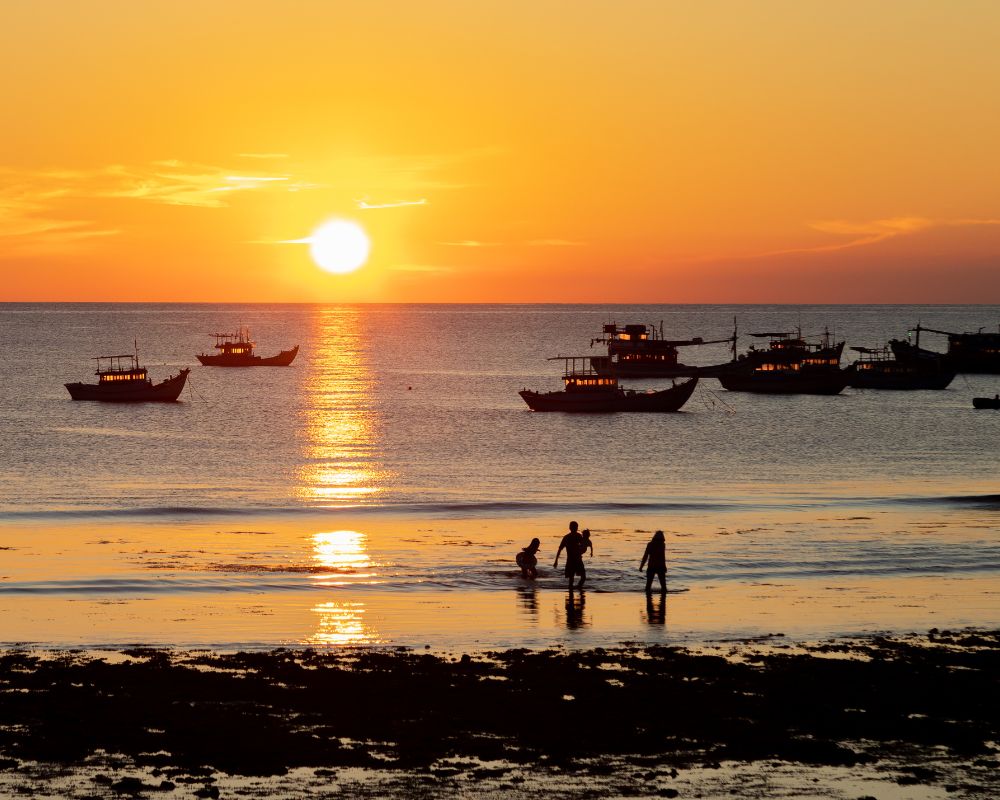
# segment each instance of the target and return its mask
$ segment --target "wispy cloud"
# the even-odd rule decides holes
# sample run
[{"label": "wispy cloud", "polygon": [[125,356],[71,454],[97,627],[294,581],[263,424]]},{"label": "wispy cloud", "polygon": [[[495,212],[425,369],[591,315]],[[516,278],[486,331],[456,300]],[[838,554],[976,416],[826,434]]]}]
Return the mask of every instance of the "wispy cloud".
[{"label": "wispy cloud", "polygon": [[503,242],[494,242],[475,240],[460,240],[456,241],[447,241],[439,242],[439,244],[446,246],[455,247],[476,248],[495,247],[502,246]]},{"label": "wispy cloud", "polygon": [[421,198],[417,200],[376,203],[369,203],[366,197],[356,201],[358,208],[363,210],[395,208],[409,206],[419,206],[428,204],[427,198]]},{"label": "wispy cloud", "polygon": [[291,177],[286,174],[267,174],[241,175],[222,168],[196,164],[185,164],[175,161],[155,162],[152,169],[117,166],[109,168],[96,176],[94,182],[105,179],[108,188],[96,188],[95,195],[99,197],[138,199],[172,205],[218,208],[228,206],[226,194],[261,189],[275,189],[274,184],[286,184]]},{"label": "wispy cloud", "polygon": [[823,253],[862,247],[936,228],[954,228],[980,226],[1000,226],[1000,219],[980,218],[935,219],[920,217],[896,217],[867,221],[824,220],[809,223],[810,228],[822,232],[847,237],[847,241],[836,242],[815,246],[777,250],[755,256],[756,258],[799,253]]}]

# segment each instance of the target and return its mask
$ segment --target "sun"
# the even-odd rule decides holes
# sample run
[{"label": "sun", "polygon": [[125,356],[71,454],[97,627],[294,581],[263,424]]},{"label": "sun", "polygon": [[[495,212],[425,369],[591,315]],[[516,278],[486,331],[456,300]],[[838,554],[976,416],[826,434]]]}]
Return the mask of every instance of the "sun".
[{"label": "sun", "polygon": [[338,274],[350,273],[364,265],[367,260],[370,249],[370,242],[363,228],[354,222],[343,220],[333,220],[318,227],[309,239],[311,257],[319,267],[328,272]]}]

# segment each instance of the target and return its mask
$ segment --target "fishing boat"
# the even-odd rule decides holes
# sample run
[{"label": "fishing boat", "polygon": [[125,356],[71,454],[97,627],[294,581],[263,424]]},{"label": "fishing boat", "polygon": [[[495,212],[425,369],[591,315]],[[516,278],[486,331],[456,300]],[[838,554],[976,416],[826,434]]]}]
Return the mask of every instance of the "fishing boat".
[{"label": "fishing boat", "polygon": [[697,375],[663,390],[628,390],[621,388],[615,375],[601,374],[591,366],[589,357],[558,356],[548,360],[562,360],[566,363],[562,378],[565,386],[562,391],[538,392],[525,389],[518,392],[532,411],[588,412],[592,413],[613,412],[676,412],[689,400],[698,382]]},{"label": "fishing boat", "polygon": [[299,349],[298,345],[289,350],[281,351],[275,356],[265,358],[254,354],[255,343],[251,338],[249,328],[240,326],[235,333],[218,333],[210,334],[216,341],[214,348],[220,352],[216,354],[200,354],[196,356],[202,365],[208,366],[231,367],[276,366],[289,366],[297,355]]},{"label": "fishing boat", "polygon": [[852,347],[851,349],[859,353],[861,357],[846,368],[849,387],[888,390],[936,390],[945,389],[954,379],[956,372],[945,358],[916,358],[908,360],[900,360],[894,357],[889,347],[878,348]]},{"label": "fishing boat", "polygon": [[613,322],[604,325],[600,336],[591,340],[591,347],[598,343],[607,344],[607,355],[591,357],[590,362],[593,369],[600,375],[614,375],[620,379],[635,378],[667,378],[692,376],[698,374],[700,368],[679,363],[678,348],[682,347],[726,342],[730,339],[706,341],[699,337],[681,340],[666,340],[663,334],[663,325],[631,324],[620,326]]},{"label": "fishing boat", "polygon": [[[982,327],[976,332],[958,333],[924,327],[918,324],[910,333],[916,333],[916,343],[912,345],[909,341],[893,340],[890,344],[897,359],[904,360],[946,357],[958,373],[977,373],[1000,374],[1000,325],[997,332],[985,332]],[[925,332],[948,336],[948,349],[946,353],[940,353],[921,348],[919,344],[920,332]]]},{"label": "fishing boat", "polygon": [[848,377],[845,371],[840,369],[840,361],[845,342],[833,343],[829,331],[824,332],[821,343],[809,343],[802,336],[800,328],[793,332],[772,332],[750,333],[754,337],[770,339],[767,349],[752,347],[744,354],[736,356],[736,332],[731,338],[733,345],[733,360],[728,364],[706,369],[705,374],[715,375],[726,390],[771,394],[808,394],[831,395],[838,394],[847,386]]},{"label": "fishing boat", "polygon": [[186,368],[180,370],[178,374],[155,384],[149,378],[146,368],[139,365],[138,354],[96,356],[98,384],[70,383],[64,384],[74,401],[137,402],[172,402],[177,400],[183,390],[190,370]]},{"label": "fishing boat", "polygon": [[993,398],[973,398],[973,405],[975,409],[1000,409],[1000,393]]}]

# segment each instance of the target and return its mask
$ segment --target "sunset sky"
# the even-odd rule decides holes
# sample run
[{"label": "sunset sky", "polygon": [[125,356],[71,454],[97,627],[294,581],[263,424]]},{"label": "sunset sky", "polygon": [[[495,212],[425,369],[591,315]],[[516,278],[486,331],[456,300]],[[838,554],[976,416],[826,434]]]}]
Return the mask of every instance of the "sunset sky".
[{"label": "sunset sky", "polygon": [[[417,2],[106,0],[5,2],[0,27],[0,240],[1,300],[705,302],[1000,302],[1000,2],[778,2],[640,2],[436,0]],[[354,220],[372,241],[368,263],[350,275],[331,275],[315,266],[307,242],[314,229],[330,219]]]}]

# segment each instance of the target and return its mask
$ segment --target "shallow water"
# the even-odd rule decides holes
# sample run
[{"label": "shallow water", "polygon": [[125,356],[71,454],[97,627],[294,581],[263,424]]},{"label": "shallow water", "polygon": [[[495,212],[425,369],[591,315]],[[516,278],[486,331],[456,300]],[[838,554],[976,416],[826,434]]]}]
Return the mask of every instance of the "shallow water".
[{"label": "shallow water", "polygon": [[[464,647],[690,640],[782,632],[804,636],[993,623],[997,617],[1000,497],[996,492],[1000,414],[973,410],[970,397],[997,391],[998,376],[960,376],[946,391],[902,393],[848,390],[838,397],[763,397],[724,392],[714,379],[704,379],[683,413],[667,415],[530,414],[516,393],[522,387],[557,388],[559,366],[545,356],[584,353],[605,320],[663,322],[667,337],[723,338],[737,315],[741,330],[801,326],[807,335],[828,326],[852,345],[875,345],[915,324],[962,331],[997,323],[997,307],[754,307],[424,306],[2,305],[0,311],[5,386],[0,399],[0,641],[79,645],[144,642],[229,646],[380,643]],[[72,403],[61,383],[86,379],[91,354],[129,351],[134,336],[154,380],[192,365],[191,387],[178,405]],[[227,370],[192,366],[212,331],[251,323],[262,355],[300,343],[300,358],[288,369]],[[550,559],[570,517],[594,530],[595,554],[584,601],[568,599]],[[689,590],[650,610],[642,597],[638,558],[653,529],[667,531],[672,586]],[[543,539],[542,576],[533,588],[513,573],[512,556],[534,536]],[[726,360],[724,345],[682,350],[688,364]]]}]

